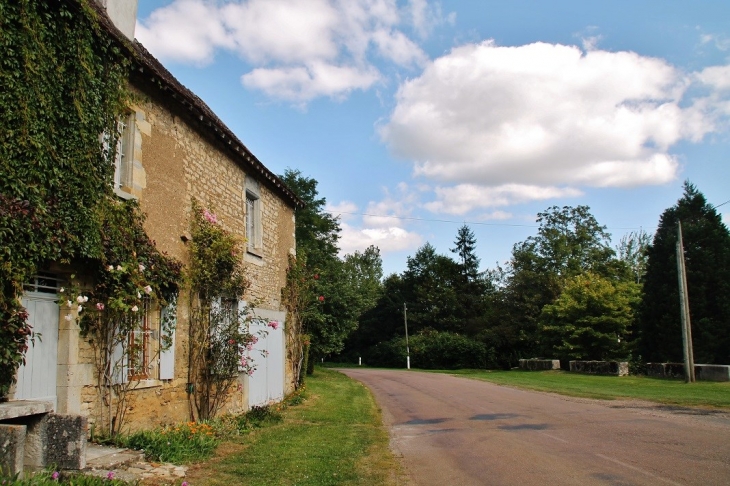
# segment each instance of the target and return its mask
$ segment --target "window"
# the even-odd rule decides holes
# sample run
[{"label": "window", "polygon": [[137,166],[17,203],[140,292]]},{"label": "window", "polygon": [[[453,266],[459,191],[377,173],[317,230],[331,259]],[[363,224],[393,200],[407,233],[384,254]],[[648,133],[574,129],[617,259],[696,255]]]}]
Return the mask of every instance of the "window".
[{"label": "window", "polygon": [[262,256],[263,242],[263,236],[262,232],[263,228],[261,215],[262,211],[259,185],[257,181],[247,177],[246,179],[245,196],[246,203],[245,214],[245,225],[247,244],[247,252],[258,256]]},{"label": "window", "polygon": [[152,335],[152,316],[149,299],[145,299],[142,307],[139,311],[139,315],[129,336],[127,355],[128,377],[129,380],[145,380],[151,378],[152,370],[153,366],[151,361],[150,342]]},{"label": "window", "polygon": [[246,195],[246,228],[247,246],[249,250],[254,250],[256,247],[256,241],[257,237],[256,230],[256,211],[258,200],[254,196],[247,192]]},{"label": "window", "polygon": [[117,133],[118,137],[114,154],[114,175],[113,186],[116,193],[124,198],[124,193],[129,193],[132,186],[132,182],[134,154],[135,117],[134,113],[128,113],[119,119],[117,123]]},{"label": "window", "polygon": [[[174,378],[174,359],[175,343],[174,324],[172,324],[173,331],[168,335],[164,332],[162,323],[163,319],[171,319],[174,323],[174,315],[169,314],[173,308],[160,308],[154,300],[145,299],[130,323],[131,330],[127,335],[124,342],[116,346],[110,364],[114,383],[118,384],[134,381],[157,380],[165,380]],[[160,339],[166,340],[164,344]]]}]

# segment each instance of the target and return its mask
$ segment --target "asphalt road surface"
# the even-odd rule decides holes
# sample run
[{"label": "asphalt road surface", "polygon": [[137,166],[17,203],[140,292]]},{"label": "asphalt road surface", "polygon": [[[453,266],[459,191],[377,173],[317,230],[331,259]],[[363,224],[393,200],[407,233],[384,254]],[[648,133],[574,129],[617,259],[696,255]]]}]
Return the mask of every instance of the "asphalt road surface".
[{"label": "asphalt road surface", "polygon": [[635,401],[602,401],[564,397],[547,393],[523,391],[475,380],[440,374],[411,371],[361,369],[342,369],[344,373],[370,387],[383,413],[384,422],[390,428],[392,449],[400,456],[413,484],[421,486],[482,485],[730,485],[730,414],[718,411],[665,406]]}]

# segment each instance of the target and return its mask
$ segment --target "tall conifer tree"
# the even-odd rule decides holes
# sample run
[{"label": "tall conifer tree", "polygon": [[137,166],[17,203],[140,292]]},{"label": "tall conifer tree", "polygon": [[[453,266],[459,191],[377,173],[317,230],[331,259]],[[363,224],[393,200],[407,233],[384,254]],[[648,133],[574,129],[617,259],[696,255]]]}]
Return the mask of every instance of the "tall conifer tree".
[{"label": "tall conifer tree", "polygon": [[699,363],[713,363],[730,364],[730,233],[717,212],[693,184],[685,181],[683,198],[662,214],[656,234],[648,250],[648,258],[639,326],[640,341],[639,351],[644,359],[651,362],[680,362],[683,357],[676,253],[677,231],[678,220],[682,224],[695,361]]}]

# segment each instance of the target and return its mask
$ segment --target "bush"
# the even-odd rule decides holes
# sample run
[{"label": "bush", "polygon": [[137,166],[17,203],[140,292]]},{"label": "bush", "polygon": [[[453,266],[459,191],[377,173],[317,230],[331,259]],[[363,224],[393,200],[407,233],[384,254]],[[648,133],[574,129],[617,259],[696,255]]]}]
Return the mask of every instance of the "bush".
[{"label": "bush", "polygon": [[60,485],[79,486],[130,486],[132,483],[113,478],[113,473],[104,477],[93,476],[76,473],[72,473],[46,470],[33,473],[26,472],[24,478],[20,479],[16,476],[11,477],[3,475],[2,470],[0,470],[0,485],[5,486],[56,486]]},{"label": "bush", "polygon": [[[483,369],[494,367],[495,363],[495,354],[493,349],[488,347],[483,343],[455,333],[426,330],[412,337],[409,342],[411,361],[412,366],[424,369],[458,369],[462,368]],[[365,363],[372,366],[395,367],[404,367],[406,363],[406,347],[405,338],[395,338],[391,340],[372,347],[365,353]]]},{"label": "bush", "polygon": [[219,439],[211,425],[205,423],[187,422],[187,423],[137,432],[119,440],[122,446],[144,451],[146,457],[150,460],[180,464],[203,460],[210,457],[219,443]]}]

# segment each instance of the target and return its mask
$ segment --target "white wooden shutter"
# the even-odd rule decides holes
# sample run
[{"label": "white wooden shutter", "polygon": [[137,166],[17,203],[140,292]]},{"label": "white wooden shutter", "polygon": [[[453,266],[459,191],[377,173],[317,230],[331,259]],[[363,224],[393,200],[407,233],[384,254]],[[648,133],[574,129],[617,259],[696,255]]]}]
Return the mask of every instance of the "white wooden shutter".
[{"label": "white wooden shutter", "polygon": [[[126,383],[128,382],[129,373],[128,368],[128,358],[126,352],[125,354],[126,343],[116,342],[112,351],[110,366],[110,376],[112,383],[116,385]],[[127,337],[121,338],[118,339],[128,339]]]},{"label": "white wooden shutter", "polygon": [[172,319],[173,322],[170,337],[170,347],[167,349],[161,349],[159,360],[159,380],[169,380],[174,379],[175,349],[176,325],[176,315],[173,308],[167,306],[161,309],[161,319],[160,342],[161,348],[164,340],[162,328],[162,322],[166,322],[167,319]]}]

